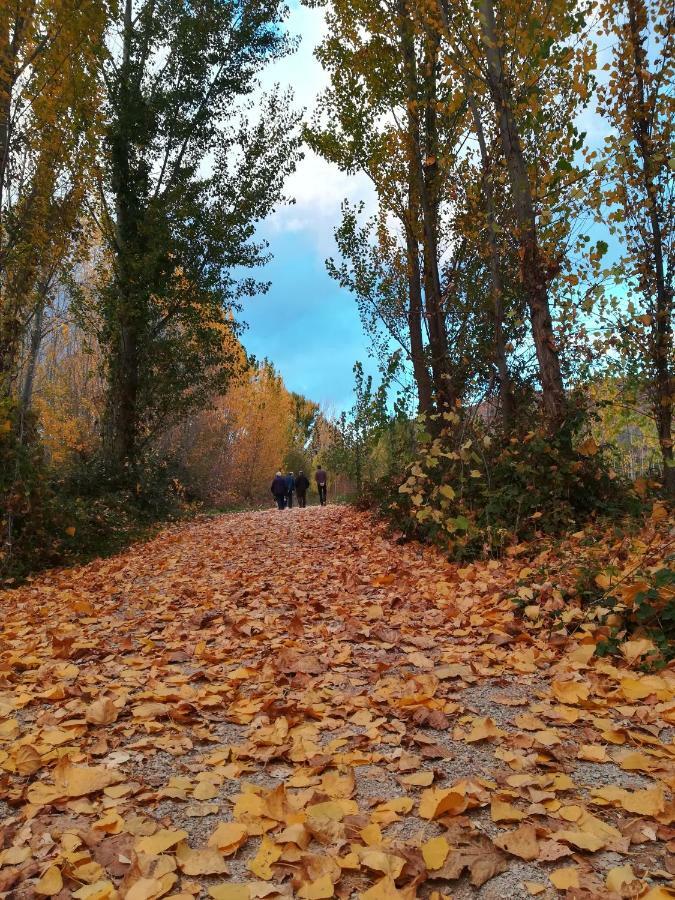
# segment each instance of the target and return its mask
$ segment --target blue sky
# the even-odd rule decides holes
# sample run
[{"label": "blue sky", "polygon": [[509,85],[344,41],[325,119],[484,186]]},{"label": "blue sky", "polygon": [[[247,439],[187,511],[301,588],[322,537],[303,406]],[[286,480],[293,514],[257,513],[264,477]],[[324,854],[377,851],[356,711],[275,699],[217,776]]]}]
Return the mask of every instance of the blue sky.
[{"label": "blue sky", "polygon": [[[351,405],[354,361],[367,362],[368,343],[362,331],[355,300],[327,275],[324,260],[336,253],[333,232],[340,219],[340,206],[344,198],[372,200],[373,192],[366,176],[349,177],[307,150],[305,158],[287,184],[287,194],[295,198],[295,204],[278,210],[257,232],[269,242],[274,259],[259,275],[272,283],[268,294],[246,300],[242,317],[249,327],[243,334],[243,342],[249,352],[260,358],[266,357],[274,363],[289,389],[299,392],[337,412]],[[279,84],[292,87],[297,105],[311,112],[316,96],[326,83],[324,73],[312,54],[324,31],[322,10],[306,9],[292,2],[288,29],[302,38],[297,53],[273,65],[265,74],[264,85]],[[372,362],[366,369],[373,371]]]}]

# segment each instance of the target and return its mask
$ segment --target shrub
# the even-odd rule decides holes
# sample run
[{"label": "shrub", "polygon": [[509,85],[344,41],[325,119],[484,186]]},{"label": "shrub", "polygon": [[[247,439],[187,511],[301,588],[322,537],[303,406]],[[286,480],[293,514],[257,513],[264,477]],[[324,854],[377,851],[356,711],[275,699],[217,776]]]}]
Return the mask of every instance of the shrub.
[{"label": "shrub", "polygon": [[124,484],[106,477],[104,468],[98,456],[84,457],[72,461],[58,476],[45,465],[40,444],[36,440],[14,451],[14,465],[3,483],[3,543],[0,549],[0,577],[5,584],[16,583],[29,574],[51,566],[66,565],[117,552],[133,541],[147,535],[155,524],[183,516],[189,511],[183,500],[182,487],[164,461],[150,454]]},{"label": "shrub", "polygon": [[587,435],[587,418],[581,412],[572,416],[554,438],[539,430],[504,439],[479,420],[471,420],[456,413],[444,413],[444,426],[436,436],[421,434],[418,455],[398,484],[396,496],[384,485],[370,490],[391,522],[407,536],[435,542],[456,557],[498,554],[508,545],[543,535],[559,534],[601,514],[613,516],[640,509],[640,499],[612,469],[610,453]]}]

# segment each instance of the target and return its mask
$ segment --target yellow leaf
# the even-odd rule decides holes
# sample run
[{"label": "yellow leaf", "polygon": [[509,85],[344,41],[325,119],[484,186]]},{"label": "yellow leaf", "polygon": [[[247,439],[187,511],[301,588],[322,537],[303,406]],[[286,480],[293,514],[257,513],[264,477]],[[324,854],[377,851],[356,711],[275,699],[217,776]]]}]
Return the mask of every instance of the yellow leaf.
[{"label": "yellow leaf", "polygon": [[91,725],[110,725],[114,722],[116,722],[119,711],[110,698],[108,697],[102,700],[96,700],[87,710],[84,717]]},{"label": "yellow leaf", "polygon": [[608,761],[608,757],[606,749],[603,745],[592,744],[580,745],[577,755],[577,759],[601,763]]},{"label": "yellow leaf", "polygon": [[673,900],[675,893],[672,888],[668,887],[656,886],[641,896],[640,900]]},{"label": "yellow leaf", "polygon": [[504,736],[505,732],[498,727],[492,718],[488,717],[474,719],[471,730],[465,739],[468,742],[476,742]]},{"label": "yellow leaf", "polygon": [[417,786],[428,787],[433,783],[434,775],[433,771],[423,771],[401,776],[400,775],[399,781],[404,784],[411,786]]},{"label": "yellow leaf", "polygon": [[271,880],[273,873],[271,866],[275,862],[281,857],[282,852],[282,848],[276,844],[266,835],[264,835],[259,849],[257,854],[247,865],[248,869],[259,878],[265,881]]},{"label": "yellow leaf", "polygon": [[199,849],[191,849],[186,842],[180,842],[176,848],[175,854],[179,866],[184,874],[188,876],[223,874],[229,871],[222,855],[216,847],[210,846]]},{"label": "yellow leaf", "polygon": [[666,700],[671,699],[672,693],[666,681],[662,677],[653,675],[646,675],[641,677],[626,677],[621,680],[621,690],[625,698],[632,702],[638,701],[644,699],[652,694],[656,696],[658,700]]},{"label": "yellow leaf", "polygon": [[626,792],[620,801],[623,808],[628,812],[641,815],[650,816],[656,816],[663,812],[665,807],[665,798],[663,785],[659,783],[652,788],[630,792]]},{"label": "yellow leaf", "polygon": [[558,814],[561,818],[567,821],[574,822],[578,820],[582,813],[582,808],[575,805],[570,805],[559,808]]},{"label": "yellow leaf", "polygon": [[23,745],[18,747],[14,755],[14,761],[17,773],[24,776],[33,774],[39,770],[43,764],[40,754],[31,745]]},{"label": "yellow leaf", "polygon": [[334,800],[313,804],[307,807],[307,812],[308,816],[319,818],[327,818],[336,821],[341,821],[347,815],[357,814],[358,810],[358,806],[354,801],[348,800]]},{"label": "yellow leaf", "polygon": [[227,856],[234,852],[248,840],[248,831],[245,825],[233,822],[222,822],[211,835],[208,840],[208,845],[217,848]]},{"label": "yellow leaf", "polygon": [[[87,884],[73,892],[72,896],[80,900],[117,900],[118,893],[113,883],[108,880],[101,880],[91,884]],[[128,892],[126,897],[130,897],[132,893]],[[167,890],[171,887],[170,883]]]},{"label": "yellow leaf", "polygon": [[14,866],[19,865],[31,858],[32,854],[31,848],[27,846],[21,847],[10,847],[0,852],[0,866]]},{"label": "yellow leaf", "polygon": [[379,881],[368,890],[359,894],[359,900],[407,900],[412,895],[408,892],[398,891],[395,882],[391,877],[387,876]]},{"label": "yellow leaf", "polygon": [[543,893],[546,889],[546,885],[536,882],[528,881],[524,881],[523,884],[526,889],[531,896],[535,896]]},{"label": "yellow leaf", "polygon": [[626,661],[631,664],[641,657],[651,654],[656,651],[656,646],[650,639],[643,638],[622,643],[619,648]]},{"label": "yellow leaf", "polygon": [[602,836],[586,831],[576,831],[562,830],[554,833],[555,840],[570,843],[581,849],[595,852],[605,846],[607,842]]},{"label": "yellow leaf", "polygon": [[450,849],[449,844],[443,836],[439,836],[430,839],[422,845],[422,852],[425,864],[428,870],[433,870],[441,868],[446,859]]},{"label": "yellow leaf", "polygon": [[183,830],[177,830],[161,829],[152,835],[141,837],[136,841],[135,846],[136,851],[150,855],[157,855],[176,845],[188,837],[188,833]]},{"label": "yellow leaf", "polygon": [[627,864],[625,865],[616,867],[609,870],[606,879],[606,886],[608,890],[619,893],[624,886],[633,882],[636,878],[631,866]]},{"label": "yellow leaf", "polygon": [[177,876],[173,872],[169,872],[159,877],[143,877],[134,882],[125,895],[124,900],[155,900],[170,890],[177,880]]},{"label": "yellow leaf", "polygon": [[589,693],[589,689],[587,685],[581,682],[573,681],[553,681],[551,684],[552,693],[559,702],[570,705],[575,705],[588,699]]},{"label": "yellow leaf", "polygon": [[563,867],[552,871],[549,875],[550,880],[557,889],[562,890],[579,887],[579,880],[578,869],[575,867]]},{"label": "yellow leaf", "polygon": [[63,888],[63,881],[61,873],[57,866],[51,865],[44,873],[37,883],[34,888],[35,893],[45,896],[53,896],[59,893]]},{"label": "yellow leaf", "polygon": [[491,817],[494,822],[499,822],[503,821],[512,822],[520,821],[525,818],[525,814],[509,803],[494,798],[491,803]]},{"label": "yellow leaf", "polygon": [[250,900],[251,896],[251,892],[249,886],[244,883],[229,884],[225,883],[218,885],[214,885],[208,888],[209,895],[216,900]]},{"label": "yellow leaf", "polygon": [[361,839],[366,846],[377,845],[382,842],[382,833],[379,825],[375,823],[371,823],[360,831],[360,835]]},{"label": "yellow leaf", "polygon": [[494,840],[496,846],[512,855],[519,857],[527,861],[535,860],[539,855],[539,844],[537,839],[535,826],[530,824],[524,824],[512,831],[498,835]]},{"label": "yellow leaf", "polygon": [[124,819],[116,812],[111,812],[104,816],[100,819],[93,823],[92,828],[112,835],[121,833],[124,826]]},{"label": "yellow leaf", "polygon": [[459,815],[468,808],[468,798],[463,794],[452,789],[432,789],[423,791],[419,806],[419,814],[421,818],[432,820],[437,818],[444,814]]},{"label": "yellow leaf", "polygon": [[60,762],[55,770],[54,779],[54,786],[59,796],[75,798],[99,791],[108,786],[123,780],[123,776],[109,769],[103,767],[73,766],[67,758]]},{"label": "yellow leaf", "polygon": [[334,896],[334,885],[329,875],[326,874],[315,880],[309,883],[303,883],[297,892],[297,896],[306,900],[325,900]]},{"label": "yellow leaf", "polygon": [[398,877],[403,868],[405,861],[401,857],[379,851],[371,848],[367,848],[360,853],[360,857],[362,864],[366,867],[390,876],[394,879]]}]

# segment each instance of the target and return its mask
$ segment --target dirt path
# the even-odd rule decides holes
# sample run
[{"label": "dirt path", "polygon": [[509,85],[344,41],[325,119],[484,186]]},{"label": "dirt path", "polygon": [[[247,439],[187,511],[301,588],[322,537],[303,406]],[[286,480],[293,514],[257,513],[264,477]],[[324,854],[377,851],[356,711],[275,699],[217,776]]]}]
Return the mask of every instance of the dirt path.
[{"label": "dirt path", "polygon": [[511,598],[535,572],[514,559],[456,568],[431,549],[393,543],[367,516],[346,508],[329,507],[225,516],[176,529],[110,560],[46,575],[0,600],[0,896],[231,898],[288,896],[389,898],[402,897],[504,898],[573,896],[580,897],[675,897],[664,886],[675,872],[672,818],[674,675],[643,675],[592,656],[592,635],[577,627],[576,638],[518,618]]}]

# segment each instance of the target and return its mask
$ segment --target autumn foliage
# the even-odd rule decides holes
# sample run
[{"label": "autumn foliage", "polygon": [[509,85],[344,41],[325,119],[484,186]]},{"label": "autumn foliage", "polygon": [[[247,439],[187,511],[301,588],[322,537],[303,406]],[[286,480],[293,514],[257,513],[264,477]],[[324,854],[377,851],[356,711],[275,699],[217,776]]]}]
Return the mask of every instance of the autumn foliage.
[{"label": "autumn foliage", "polygon": [[[487,896],[667,899],[673,872],[672,730],[675,683],[671,670],[650,670],[659,650],[646,635],[629,639],[618,628],[614,657],[607,657],[607,597],[613,592],[628,609],[670,550],[664,513],[656,510],[639,535],[603,543],[593,530],[580,531],[561,546],[516,546],[502,559],[457,566],[426,546],[394,544],[373,519],[346,507],[232,515],[173,529],[113,559],[50,574],[3,596],[0,710],[0,890],[14,897],[149,898],[361,897],[365,900]],[[591,564],[597,602],[588,605],[583,588]]]}]

